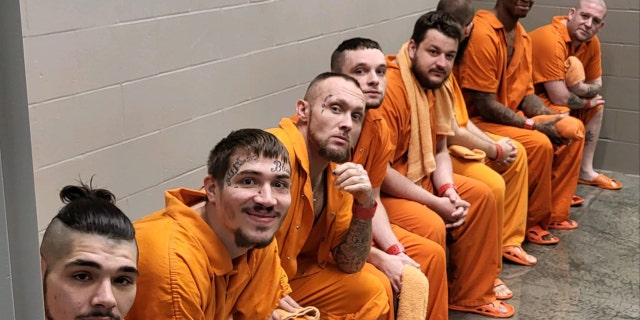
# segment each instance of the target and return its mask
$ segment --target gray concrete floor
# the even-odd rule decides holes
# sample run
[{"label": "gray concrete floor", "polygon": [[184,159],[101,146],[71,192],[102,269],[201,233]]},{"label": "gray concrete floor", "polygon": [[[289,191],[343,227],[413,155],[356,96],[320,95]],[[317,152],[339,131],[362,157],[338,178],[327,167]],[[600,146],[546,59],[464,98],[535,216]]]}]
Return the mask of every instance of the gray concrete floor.
[{"label": "gray concrete floor", "polygon": [[[507,301],[516,307],[516,314],[510,319],[640,319],[640,202],[639,177],[616,173],[606,172],[606,174],[618,180],[624,185],[623,189],[616,191],[605,190],[595,187],[579,185],[576,194],[585,198],[585,203],[580,207],[572,208],[571,217],[580,223],[579,228],[571,231],[551,230],[560,239],[560,243],[553,246],[543,246],[525,243],[523,248],[538,258],[538,265],[531,267],[519,266],[505,261],[501,277],[514,293],[514,298]],[[466,313],[450,311],[450,320],[490,319],[485,317]]]}]

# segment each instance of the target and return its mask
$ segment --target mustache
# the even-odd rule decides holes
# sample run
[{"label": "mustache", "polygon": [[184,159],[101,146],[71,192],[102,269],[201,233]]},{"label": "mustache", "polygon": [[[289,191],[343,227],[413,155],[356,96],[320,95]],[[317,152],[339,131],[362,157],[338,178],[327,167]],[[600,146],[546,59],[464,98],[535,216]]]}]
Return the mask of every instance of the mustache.
[{"label": "mustache", "polygon": [[115,316],[111,310],[94,310],[90,312],[76,317],[76,319],[79,319],[93,317],[108,317],[114,320],[121,320],[121,317],[117,316]]},{"label": "mustache", "polygon": [[253,211],[260,212],[265,212],[271,214],[273,214],[276,218],[281,216],[282,214],[281,212],[277,211],[276,211],[274,206],[269,206],[269,207],[259,204],[254,204],[253,206],[249,208],[245,208],[245,212]]}]

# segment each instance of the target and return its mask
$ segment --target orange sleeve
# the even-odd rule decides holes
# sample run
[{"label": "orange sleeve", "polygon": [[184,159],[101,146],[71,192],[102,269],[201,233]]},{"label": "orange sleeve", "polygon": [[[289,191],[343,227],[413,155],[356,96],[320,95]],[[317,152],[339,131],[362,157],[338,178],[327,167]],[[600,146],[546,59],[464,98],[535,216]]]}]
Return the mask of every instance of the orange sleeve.
[{"label": "orange sleeve", "polygon": [[274,242],[266,248],[253,251],[253,255],[249,269],[251,273],[250,281],[244,290],[245,294],[242,294],[237,301],[232,314],[234,319],[265,319],[269,317],[276,308],[281,298],[287,295],[291,292],[286,274],[280,264],[277,247],[275,242]]},{"label": "orange sleeve", "polygon": [[565,61],[568,56],[568,50],[562,36],[558,34],[554,25],[550,24],[541,27],[529,33],[532,42],[533,70],[533,80],[534,84],[565,79]]},{"label": "orange sleeve", "polygon": [[601,49],[601,45],[598,37],[594,36],[588,44],[585,49],[585,57],[578,56],[584,66],[585,70],[586,81],[592,81],[602,76]]},{"label": "orange sleeve", "polygon": [[208,271],[208,257],[194,246],[183,241],[188,238],[175,237],[179,232],[177,225],[168,218],[162,221],[136,222],[134,225],[136,229],[136,237],[140,253],[138,264],[140,275],[138,279],[136,299],[133,306],[127,315],[126,320],[169,319],[202,320],[207,318],[201,306],[208,305],[209,310],[216,310],[216,299],[209,299],[209,294],[212,284]]},{"label": "orange sleeve", "polygon": [[497,93],[503,74],[504,65],[506,61],[506,50],[498,50],[504,46],[494,28],[487,20],[487,15],[492,14],[480,9],[474,19],[474,29],[468,41],[468,45],[458,69],[458,76],[459,84],[461,88],[490,93]]},{"label": "orange sleeve", "polygon": [[393,151],[393,147],[390,141],[390,133],[385,121],[376,114],[368,112],[358,143],[354,151],[353,161],[363,166],[368,175],[373,188],[380,188],[386,175],[386,170],[388,165],[391,161]]},{"label": "orange sleeve", "polygon": [[407,172],[402,170],[398,167],[399,163],[404,162],[403,158],[408,149],[410,133],[410,107],[407,100],[406,90],[404,86],[398,66],[394,61],[396,56],[387,56],[387,90],[382,104],[377,110],[371,110],[371,112],[375,112],[384,120],[389,133],[389,141],[392,145],[393,149],[391,161],[393,166],[401,172]]}]

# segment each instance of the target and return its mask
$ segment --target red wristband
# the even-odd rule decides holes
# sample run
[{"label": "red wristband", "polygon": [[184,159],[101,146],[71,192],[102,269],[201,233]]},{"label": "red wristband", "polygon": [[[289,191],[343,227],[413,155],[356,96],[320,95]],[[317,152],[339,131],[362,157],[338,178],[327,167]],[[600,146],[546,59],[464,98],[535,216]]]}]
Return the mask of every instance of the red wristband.
[{"label": "red wristband", "polygon": [[524,126],[524,128],[530,130],[534,130],[534,124],[535,124],[534,120],[530,119],[526,119]]},{"label": "red wristband", "polygon": [[377,207],[377,203],[375,200],[373,206],[369,208],[365,208],[363,207],[355,201],[354,202],[352,206],[352,213],[355,218],[363,220],[371,220],[373,217],[375,213]]},{"label": "red wristband", "polygon": [[437,194],[439,197],[443,197],[442,196],[448,189],[453,188],[457,193],[457,190],[455,186],[451,183],[446,183],[444,184],[438,188]]},{"label": "red wristband", "polygon": [[591,107],[591,99],[585,99],[585,103],[584,108],[587,109]]},{"label": "red wristband", "polygon": [[401,253],[405,253],[406,252],[404,247],[400,243],[396,243],[386,249],[385,252],[390,255],[397,255]]},{"label": "red wristband", "polygon": [[500,159],[503,155],[504,152],[502,147],[499,143],[495,143],[496,153],[496,157],[494,158],[489,158],[492,160],[496,160]]}]

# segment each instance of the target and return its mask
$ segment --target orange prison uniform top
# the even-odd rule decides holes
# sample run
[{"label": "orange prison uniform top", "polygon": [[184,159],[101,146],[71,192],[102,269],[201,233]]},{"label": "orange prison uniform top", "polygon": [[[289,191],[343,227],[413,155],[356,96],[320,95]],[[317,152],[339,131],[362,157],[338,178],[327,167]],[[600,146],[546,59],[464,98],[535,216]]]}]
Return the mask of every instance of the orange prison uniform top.
[{"label": "orange prison uniform top", "polygon": [[[535,85],[535,92],[548,107],[557,112],[566,112],[568,107],[555,105],[550,101],[543,84],[548,81],[565,80],[565,60],[570,56],[574,56],[580,60],[583,65],[585,73],[585,81],[592,81],[602,76],[600,42],[597,35],[583,43],[574,51],[571,45],[571,39],[566,24],[567,16],[557,16],[552,18],[552,23],[538,28],[529,33],[532,41],[533,56],[546,58],[542,59],[533,59],[533,81]],[[579,118],[586,124],[602,109],[604,105],[599,105],[593,108],[571,110],[570,115]]]},{"label": "orange prison uniform top", "polygon": [[331,250],[342,241],[351,223],[353,198],[348,192],[338,190],[334,185],[335,178],[332,172],[337,164],[331,163],[326,170],[327,184],[325,209],[314,223],[313,195],[309,170],[309,160],[305,139],[291,119],[283,118],[279,127],[267,130],[276,136],[288,149],[292,168],[291,183],[291,195],[292,201],[286,217],[276,235],[283,267],[289,278],[292,290],[291,297],[301,305],[312,305],[319,309],[324,319],[376,319],[389,311],[388,298],[384,285],[379,279],[386,279],[384,275],[372,275],[379,270],[370,265],[364,266],[367,271],[348,274],[339,270],[332,257]]},{"label": "orange prison uniform top", "polygon": [[[464,224],[447,232],[446,238],[449,250],[448,278],[449,304],[463,306],[475,306],[484,305],[496,299],[493,288],[500,256],[499,245],[500,233],[498,229],[495,200],[489,188],[484,184],[476,180],[453,173],[453,180],[458,190],[460,197],[471,204]],[[394,61],[396,56],[388,56],[387,61],[387,91],[380,109],[369,111],[379,113],[386,122],[389,128],[391,141],[396,148],[393,156],[392,167],[406,176],[408,166],[407,159],[410,134],[410,107],[398,65]],[[445,231],[443,219],[432,210],[422,204],[404,199],[385,196],[382,201],[388,213],[391,222],[409,231],[430,238],[444,246],[443,235]],[[435,192],[430,177],[424,177],[421,186],[431,192]],[[435,145],[435,133],[433,103],[430,103],[431,115],[431,127]],[[430,237],[435,234],[435,239]]]},{"label": "orange prison uniform top", "polygon": [[[429,293],[426,319],[448,319],[446,271],[446,258],[444,249],[441,245],[433,241],[410,232],[392,223],[391,228],[398,241],[405,247],[407,255],[420,264],[420,268],[429,281]],[[386,171],[393,154],[393,147],[389,139],[390,135],[389,130],[385,122],[378,114],[367,111],[364,121],[360,137],[353,153],[353,162],[361,164],[367,172],[373,188],[380,187],[386,175]],[[393,293],[389,284],[387,293],[391,298]],[[394,316],[390,311],[389,315],[392,320]],[[387,248],[379,248],[383,251]],[[389,303],[393,306],[393,300]]]},{"label": "orange prison uniform top", "polygon": [[[512,140],[517,150],[517,156],[514,162],[508,166],[501,165],[494,161],[481,162],[476,160],[466,160],[451,156],[454,173],[469,177],[483,182],[489,186],[493,192],[496,201],[499,223],[502,227],[502,246],[521,245],[524,240],[528,202],[527,178],[528,172],[526,151],[519,142]],[[469,119],[462,92],[455,78],[451,75],[448,80],[454,93],[453,102],[455,114],[458,125],[462,128],[466,127]],[[502,136],[486,133],[490,138],[496,141],[502,139]]]},{"label": "orange prison uniform top", "polygon": [[165,192],[166,208],[145,217],[135,222],[136,237],[139,250],[137,292],[134,304],[127,316],[126,320],[169,319],[196,319],[200,320],[217,319],[227,319],[230,315],[235,319],[265,319],[269,317],[278,304],[280,299],[291,291],[284,271],[281,267],[275,240],[264,249],[251,249],[245,254],[232,260],[226,248],[208,224],[190,207],[204,200],[205,192],[187,189],[176,189]]},{"label": "orange prison uniform top", "polygon": [[[568,146],[554,147],[543,132],[483,121],[473,109],[483,107],[473,105],[469,95],[464,95],[472,121],[484,131],[511,138],[519,142],[525,147],[528,159],[529,211],[527,218],[527,229],[537,224],[546,229],[550,220],[554,222],[566,221],[569,217],[571,199],[576,189],[583,149],[583,143],[573,143]],[[507,66],[507,47],[505,31],[500,21],[489,11],[479,10],[474,19],[475,28],[469,40],[468,45],[458,69],[458,80],[461,88],[491,93],[495,94],[496,101],[516,112],[521,101],[526,96],[534,93],[531,72],[531,41],[522,25],[518,22],[515,28],[514,53]]]}]

